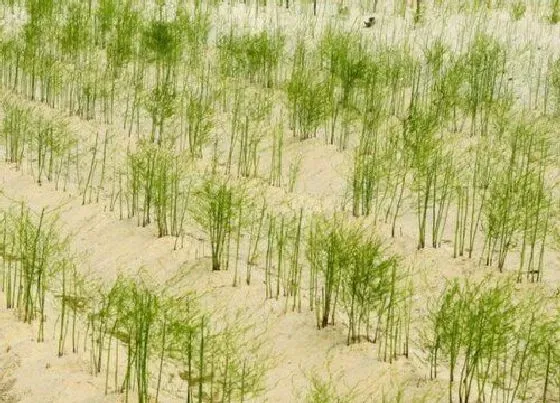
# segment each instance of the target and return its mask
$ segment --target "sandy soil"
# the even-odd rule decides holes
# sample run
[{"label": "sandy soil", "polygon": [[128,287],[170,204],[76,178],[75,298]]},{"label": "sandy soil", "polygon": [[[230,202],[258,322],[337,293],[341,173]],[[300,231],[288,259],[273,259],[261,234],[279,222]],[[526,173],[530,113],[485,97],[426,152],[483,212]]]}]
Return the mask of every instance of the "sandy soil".
[{"label": "sandy soil", "polygon": [[[70,237],[70,249],[80,257],[80,272],[97,282],[109,285],[120,273],[134,276],[142,267],[154,281],[162,284],[182,272],[181,280],[173,286],[204,290],[203,306],[226,316],[240,310],[264,332],[267,345],[273,357],[273,364],[266,377],[266,391],[255,401],[264,402],[303,402],[311,376],[316,374],[325,379],[331,379],[340,391],[354,391],[355,401],[395,401],[401,392],[406,402],[428,402],[445,401],[446,380],[429,381],[419,334],[426,311],[426,303],[440,292],[445,278],[495,272],[495,268],[478,267],[477,259],[452,258],[451,234],[446,234],[442,248],[417,251],[416,246],[416,217],[409,207],[399,221],[397,238],[388,238],[389,226],[382,222],[374,224],[392,252],[398,253],[410,270],[414,284],[413,327],[411,355],[408,360],[402,358],[391,364],[379,361],[375,347],[368,343],[346,346],[347,323],[340,321],[337,326],[317,331],[313,314],[306,308],[302,313],[284,312],[284,299],[265,301],[263,268],[255,268],[253,284],[231,287],[232,272],[210,272],[209,246],[199,239],[201,231],[192,224],[181,248],[175,249],[175,238],[157,239],[155,226],[138,227],[135,220],[119,220],[118,213],[108,211],[106,198],[97,203],[82,205],[82,198],[71,184],[66,192],[55,190],[52,184],[37,185],[27,167],[18,172],[14,166],[0,162],[0,208],[7,208],[22,200],[33,210],[38,212],[45,207],[58,213],[62,232]],[[123,396],[105,395],[103,376],[92,376],[88,351],[57,357],[55,300],[51,298],[44,343],[36,343],[36,325],[24,325],[16,319],[13,312],[0,305],[0,401],[45,402],[120,402]],[[350,153],[342,153],[324,143],[320,138],[302,143],[288,138],[286,146],[286,162],[301,154],[302,164],[294,194],[283,189],[264,187],[269,204],[329,211],[339,208],[347,188],[347,177],[351,164]],[[496,13],[488,24],[489,32],[518,44],[516,63],[524,64],[528,47],[539,47],[537,59],[559,52],[559,27],[548,28],[545,35],[537,17],[530,16],[514,24],[503,24],[509,17],[506,12]],[[239,5],[233,12],[224,6],[218,15],[225,20],[236,19],[242,24],[248,20],[255,28],[274,21],[287,29],[304,25],[312,16],[284,10],[256,16]],[[449,42],[460,43],[464,31],[470,32],[467,18],[454,14],[444,21],[434,14],[427,24],[413,36],[419,48],[443,32]],[[381,9],[379,26],[363,35],[371,35],[372,42],[386,31],[398,38],[410,26],[402,20],[384,14]],[[554,289],[560,284],[559,255],[551,251],[546,258],[547,263],[545,288]],[[85,122],[70,117],[69,126],[91,142],[91,133],[107,128],[101,122]],[[360,27],[364,12],[352,9],[343,24]],[[162,401],[177,401],[171,380],[163,389]],[[526,75],[527,82],[520,82],[517,89],[521,103],[533,77]],[[270,149],[263,146],[261,170],[266,173]],[[335,18],[334,9],[321,10],[323,24]],[[113,150],[124,150],[126,140],[112,144]],[[512,255],[507,267],[516,267],[516,256]],[[309,290],[304,290],[303,305],[307,307]],[[116,152],[112,164],[123,163]],[[116,133],[123,133],[116,125],[109,127]]]}]

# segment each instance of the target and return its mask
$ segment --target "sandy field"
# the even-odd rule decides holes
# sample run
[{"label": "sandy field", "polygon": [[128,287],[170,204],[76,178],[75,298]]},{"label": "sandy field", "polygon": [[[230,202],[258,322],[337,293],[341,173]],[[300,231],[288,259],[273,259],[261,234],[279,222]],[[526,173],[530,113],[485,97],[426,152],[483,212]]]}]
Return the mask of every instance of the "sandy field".
[{"label": "sandy field", "polygon": [[[210,233],[189,215],[181,225],[181,236],[158,236],[157,220],[142,226],[142,205],[134,217],[129,217],[128,158],[153,131],[150,113],[142,111],[132,130],[122,125],[131,103],[133,67],[118,82],[112,123],[105,119],[101,100],[93,118],[68,113],[63,96],[52,105],[5,84],[14,62],[3,54],[0,64],[3,73],[0,88],[0,215],[18,211],[23,203],[36,219],[43,211],[56,222],[56,230],[82,281],[85,303],[95,305],[120,277],[150,284],[150,289],[175,296],[196,292],[199,308],[210,314],[218,330],[227,323],[248,325],[239,344],[243,354],[258,344],[260,348],[250,357],[266,366],[259,392],[242,400],[254,402],[431,402],[459,401],[458,395],[448,396],[449,375],[443,362],[436,380],[430,377],[430,357],[426,341],[429,314],[448,281],[489,278],[504,283],[516,276],[520,261],[521,240],[514,243],[501,273],[496,264],[483,265],[484,226],[478,227],[473,256],[454,256],[456,200],[451,199],[438,248],[431,247],[431,211],[430,207],[427,246],[419,249],[417,205],[412,179],[403,188],[404,199],[391,237],[392,220],[385,217],[386,204],[378,216],[352,217],[352,180],[354,150],[360,147],[359,118],[353,120],[346,149],[325,142],[330,126],[327,119],[318,127],[316,137],[303,140],[292,135],[283,84],[269,90],[250,82],[242,107],[248,110],[263,102],[256,94],[262,92],[273,106],[265,118],[255,122],[251,132],[262,137],[257,147],[258,166],[249,179],[237,176],[237,148],[231,172],[226,174],[230,140],[234,84],[221,83],[219,75],[210,78],[217,91],[211,138],[202,148],[202,157],[189,160],[184,181],[195,185],[209,174],[216,155],[218,170],[233,183],[242,183],[253,204],[241,205],[257,217],[262,204],[270,214],[296,222],[300,211],[305,215],[303,231],[306,240],[314,213],[329,217],[335,212],[350,223],[360,223],[383,244],[383,254],[398,256],[398,266],[411,289],[401,318],[408,317],[407,357],[400,354],[390,361],[383,359],[383,342],[372,343],[366,340],[348,345],[349,318],[339,306],[334,325],[317,328],[317,311],[309,308],[316,293],[309,284],[310,268],[302,242],[300,294],[267,297],[266,289],[277,284],[267,271],[266,224],[261,233],[262,238],[251,273],[250,285],[245,282],[252,240],[248,226],[235,247],[236,233],[232,234],[227,270],[212,270]],[[403,17],[392,3],[379,1],[377,12],[373,15],[369,1],[319,2],[317,17],[312,14],[312,1],[297,1],[288,8],[269,2],[268,6],[234,2],[207,7],[210,19],[209,43],[213,44],[232,26],[255,32],[278,29],[285,37],[286,56],[276,74],[279,83],[289,80],[297,38],[316,45],[329,26],[359,37],[366,52],[382,43],[397,47],[408,46],[411,55],[420,55],[439,38],[453,50],[464,49],[475,35],[475,28],[506,44],[508,52],[505,80],[510,76],[512,104],[525,115],[546,115],[556,100],[543,89],[548,67],[560,54],[560,25],[547,23],[548,8],[527,0],[528,9],[518,21],[513,21],[510,6],[496,6],[488,11],[470,11],[451,4],[437,8],[430,0],[420,23],[414,24],[415,3],[405,4]],[[21,310],[7,307],[6,273],[9,262],[4,258],[0,266],[3,282],[0,291],[0,402],[115,402],[138,401],[135,387],[127,395],[115,385],[122,383],[126,362],[124,346],[115,357],[116,336],[101,349],[102,368],[95,370],[95,350],[87,310],[77,320],[78,351],[72,352],[71,331],[67,326],[64,354],[59,356],[61,316],[58,276],[44,298],[44,341],[38,342],[39,317],[26,324],[21,319]],[[59,182],[37,179],[37,158],[31,150],[24,153],[21,163],[10,161],[7,141],[9,105],[19,105],[45,121],[61,122],[77,141],[80,157]],[[558,242],[558,187],[559,124],[547,123],[550,137],[546,183],[550,183],[551,210],[542,262],[542,279],[534,284],[525,279],[514,287],[517,298],[536,294],[557,304],[560,281]],[[161,360],[156,346],[149,352],[148,401],[156,401],[155,390],[159,383],[157,402],[189,401],[182,373],[186,370],[173,360]],[[462,117],[460,134],[448,134],[452,165],[469,167],[465,155],[471,155],[470,119]],[[22,7],[11,9],[2,1],[1,40],[17,34],[26,20]],[[276,131],[284,132],[280,187],[270,184]],[[558,402],[558,386],[548,396],[530,394],[523,399],[517,396],[506,400]],[[179,117],[166,120],[165,133],[179,133],[181,124]],[[229,401],[219,393],[193,397],[193,401]],[[379,129],[383,137],[398,120],[395,116],[385,119]],[[469,401],[505,401],[496,396],[476,399],[474,391]],[[375,14],[376,24],[367,29],[362,22]],[[219,53],[214,45],[204,54],[211,60]],[[10,233],[0,244],[6,257]],[[182,74],[190,68],[182,61],[177,69]],[[153,67],[144,84],[153,85]],[[144,11],[147,16],[157,7],[147,4]],[[404,104],[411,95],[409,89],[402,91]],[[386,178],[401,177],[397,167]],[[290,189],[290,170],[298,168]],[[106,56],[96,54],[94,58],[104,65]],[[113,371],[119,372],[119,381],[112,382]],[[322,384],[326,392],[311,394]],[[160,12],[173,15],[172,5]],[[274,274],[279,265],[275,260],[270,268]],[[232,286],[237,270],[240,279]],[[93,78],[101,84],[105,77]],[[557,115],[550,120],[559,123]]]}]

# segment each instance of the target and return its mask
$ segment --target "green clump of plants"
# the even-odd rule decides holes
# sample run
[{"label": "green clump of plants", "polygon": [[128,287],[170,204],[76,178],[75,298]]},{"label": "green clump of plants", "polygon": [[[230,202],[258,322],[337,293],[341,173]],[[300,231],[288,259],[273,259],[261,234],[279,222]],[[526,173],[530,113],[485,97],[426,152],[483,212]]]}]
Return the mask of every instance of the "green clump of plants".
[{"label": "green clump of plants", "polygon": [[496,257],[498,266],[501,272],[504,267],[507,256],[516,245],[520,246],[520,262],[518,278],[520,282],[523,270],[532,281],[537,281],[542,278],[544,248],[549,234],[549,222],[551,211],[552,195],[550,186],[546,180],[547,164],[550,157],[548,153],[547,127],[548,122],[535,120],[530,123],[523,121],[517,123],[504,132],[505,141],[502,153],[507,158],[498,157],[500,162],[494,164],[493,174],[494,178],[488,185],[487,199],[482,208],[482,222],[484,226],[485,240],[482,259],[490,266]]},{"label": "green clump of plants", "polygon": [[550,4],[550,13],[548,19],[551,24],[557,24],[560,20],[560,0],[552,0]]},{"label": "green clump of plants", "polygon": [[313,376],[310,381],[310,386],[305,397],[305,403],[350,403],[354,401],[353,397],[351,393],[344,394],[337,392],[331,380],[327,381],[322,380],[316,376]]},{"label": "green clump of plants", "polygon": [[32,211],[22,202],[19,208],[5,211],[0,225],[0,233],[2,237],[0,241],[0,254],[3,264],[0,270],[1,278],[1,288],[5,296],[6,308],[16,310],[19,320],[31,324],[35,319],[39,319],[39,328],[37,338],[38,343],[44,341],[45,308],[47,294],[53,289],[64,261],[67,240],[60,236],[56,215],[49,214],[44,208],[39,215]]},{"label": "green clump of plants", "polygon": [[345,5],[340,4],[339,6],[338,4],[337,12],[339,16],[346,17],[350,14],[349,7]]},{"label": "green clump of plants", "polygon": [[350,124],[357,114],[358,104],[356,91],[364,82],[366,76],[368,55],[360,37],[354,33],[338,31],[334,26],[329,25],[320,39],[318,46],[318,57],[320,61],[321,68],[326,76],[327,95],[325,99],[327,103],[327,110],[330,114],[330,129],[326,139],[327,143],[334,144],[336,129],[340,129],[338,145],[340,150],[344,150],[347,146]]},{"label": "green clump of plants", "polygon": [[294,135],[303,140],[316,136],[317,130],[327,117],[329,110],[329,83],[319,76],[309,68],[308,64],[311,57],[307,52],[303,41],[299,41],[296,47],[296,54],[291,76],[286,86],[288,105],[291,115],[292,126]]},{"label": "green clump of plants", "polygon": [[527,9],[527,5],[522,1],[517,1],[512,4],[510,14],[511,12],[512,19],[515,21],[519,21],[525,14]]},{"label": "green clump of plants", "polygon": [[[139,402],[157,401],[160,393],[164,389],[163,376],[172,373],[182,385],[180,392],[183,400],[202,402],[210,399],[243,401],[259,394],[268,364],[258,338],[249,339],[253,327],[246,325],[246,318],[236,317],[231,320],[218,321],[200,308],[197,296],[191,293],[173,294],[165,287],[157,289],[141,271],[135,279],[119,276],[110,288],[99,292],[87,315],[93,371],[99,374],[104,368],[106,394],[111,386],[117,393],[124,393],[127,401],[130,393],[135,393]],[[119,354],[126,356],[124,368],[118,364]]]},{"label": "green clump of plants", "polygon": [[442,294],[429,309],[429,323],[426,335],[429,354],[430,374],[432,380],[441,376],[441,371],[448,371],[448,397],[450,402],[456,401],[485,400],[500,393],[505,401],[522,400],[547,400],[553,383],[557,381],[559,356],[556,343],[550,342],[559,338],[558,309],[550,307],[545,299],[535,293],[524,295],[516,291],[514,281],[501,279],[496,281],[488,277],[480,281],[460,280],[448,281]]},{"label": "green clump of plants", "polygon": [[141,141],[137,150],[128,155],[129,174],[128,183],[130,197],[129,210],[129,217],[137,216],[139,225],[146,226],[155,218],[158,230],[158,237],[170,235],[179,236],[182,230],[189,193],[189,187],[185,188],[185,172],[187,159],[181,153],[175,153],[169,145],[160,146],[148,141]]},{"label": "green clump of plants", "polygon": [[243,206],[247,207],[247,203],[246,195],[241,187],[233,185],[227,178],[222,178],[216,174],[206,177],[197,189],[194,190],[192,195],[193,199],[189,205],[189,209],[193,218],[206,232],[210,238],[212,262],[212,270],[220,270],[228,265],[229,259],[228,248],[230,236],[236,233],[238,225],[242,225],[239,219]]},{"label": "green clump of plants", "polygon": [[195,8],[194,13],[189,12],[187,3],[186,3],[177,8],[176,17],[177,26],[180,31],[180,35],[184,38],[185,46],[188,53],[185,58],[191,67],[198,67],[204,60],[203,56],[207,47],[211,28],[212,27],[210,14],[200,8]]},{"label": "green clump of plants", "polygon": [[507,49],[497,40],[486,34],[478,32],[466,53],[462,57],[460,62],[463,66],[463,75],[466,79],[466,89],[462,94],[465,112],[470,118],[472,136],[478,133],[482,136],[488,135],[489,128],[494,106],[499,99],[508,95],[500,86],[504,76],[507,59]]},{"label": "green clump of plants", "polygon": [[[364,339],[374,343],[380,340],[384,345],[377,350],[384,360],[391,361],[401,354],[408,355],[409,298],[411,294],[411,290],[395,256],[386,256],[380,241],[368,234],[366,228],[359,225],[347,223],[339,216],[331,219],[317,218],[312,224],[312,228],[308,238],[306,252],[307,258],[311,265],[312,297],[320,302],[316,304],[317,314],[317,327],[322,328],[334,324],[336,308],[340,303],[349,320],[347,344],[358,342]],[[318,296],[319,286],[322,290]]]},{"label": "green clump of plants", "polygon": [[560,116],[560,57],[549,64],[549,71],[548,75],[551,88],[552,95],[554,99],[556,108],[555,113]]},{"label": "green clump of plants", "polygon": [[178,138],[179,147],[181,150],[187,148],[192,158],[202,158],[203,148],[211,141],[211,132],[214,126],[215,106],[216,95],[214,90],[209,86],[210,76],[201,74],[196,85],[191,86],[185,85],[179,97],[179,115],[181,119],[180,130]]},{"label": "green clump of plants", "polygon": [[284,51],[285,41],[285,36],[278,30],[271,33],[264,31],[253,33],[234,34],[233,27],[231,32],[220,37],[217,44],[219,56],[219,63],[222,73],[227,77],[236,77],[240,75],[246,77],[249,81],[258,83],[267,88],[271,88],[275,86],[278,80],[277,76],[277,72]]},{"label": "green clump of plants", "polygon": [[22,165],[25,155],[33,158],[32,173],[40,185],[45,178],[49,182],[54,182],[57,190],[64,171],[68,174],[68,166],[72,159],[70,155],[78,142],[75,133],[69,130],[65,121],[43,116],[32,108],[4,98],[2,104],[3,114],[0,129],[0,140],[6,148],[6,161],[16,164],[18,170]]}]

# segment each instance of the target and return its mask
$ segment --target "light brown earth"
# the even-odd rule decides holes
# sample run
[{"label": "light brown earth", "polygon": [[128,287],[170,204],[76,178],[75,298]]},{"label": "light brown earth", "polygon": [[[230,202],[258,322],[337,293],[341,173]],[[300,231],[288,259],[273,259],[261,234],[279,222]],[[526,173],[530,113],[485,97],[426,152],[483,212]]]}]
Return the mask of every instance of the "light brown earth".
[{"label": "light brown earth", "polygon": [[[182,247],[174,251],[174,238],[157,239],[155,227],[139,228],[134,220],[119,220],[117,212],[107,212],[107,201],[82,206],[80,195],[73,191],[55,191],[52,184],[37,185],[26,167],[20,172],[8,164],[0,162],[0,206],[4,207],[23,200],[37,213],[45,206],[58,211],[63,232],[70,236],[70,249],[80,256],[80,271],[102,283],[109,283],[120,273],[135,275],[141,267],[157,282],[162,284],[179,272],[185,276],[175,287],[185,286],[204,292],[203,304],[216,312],[231,313],[240,310],[263,331],[275,363],[266,375],[266,391],[255,401],[280,402],[301,402],[314,373],[325,379],[331,378],[341,391],[353,390],[357,401],[380,401],[385,393],[389,401],[395,401],[397,394],[404,391],[404,402],[433,402],[445,399],[446,380],[429,381],[419,334],[428,301],[438,294],[446,278],[494,272],[496,268],[479,267],[476,259],[452,258],[452,245],[446,242],[441,248],[416,251],[416,218],[410,208],[400,220],[396,239],[389,239],[389,227],[380,221],[376,229],[392,251],[402,256],[413,277],[414,291],[412,350],[409,360],[402,358],[391,364],[378,360],[375,346],[368,343],[346,346],[346,323],[318,331],[315,326],[314,314],[305,308],[302,313],[284,312],[284,301],[264,300],[263,268],[256,269],[251,286],[231,287],[232,272],[211,272],[208,251],[197,238],[200,231],[193,226]],[[26,325],[16,320],[13,313],[0,304],[0,402],[20,401],[32,403],[63,402],[115,402],[122,398],[114,395],[104,396],[104,377],[91,375],[88,351],[57,357],[57,343],[55,336],[56,314],[47,315],[45,343],[36,343],[36,325]],[[339,152],[319,139],[301,142],[289,139],[286,150],[286,161],[299,154],[303,156],[301,172],[293,195],[282,189],[266,188],[270,204],[300,206],[321,210],[338,208],[345,193],[350,164],[350,154]],[[558,52],[559,27],[542,27],[537,17],[528,16],[520,22],[504,25],[495,22],[509,19],[507,13],[498,13],[488,25],[491,32],[499,37],[508,38],[521,49],[524,45],[539,46],[549,52]],[[463,24],[469,24],[468,17],[456,15],[447,17],[445,24],[438,16],[429,16],[431,22],[411,36],[419,42],[442,30],[449,41],[458,40]],[[382,30],[400,35],[411,28],[400,19],[380,13],[378,26],[363,35],[382,35]],[[559,255],[551,250],[547,257],[544,287],[554,289],[560,284]],[[276,19],[280,25],[289,26],[296,18],[299,24],[311,16],[298,16],[280,9],[267,16],[260,15],[257,26]],[[240,4],[231,14],[225,7],[221,17],[254,21]],[[98,123],[85,122],[72,118],[72,126],[86,136]],[[343,24],[360,26],[364,15],[353,9]],[[262,169],[265,173],[270,150],[262,149]],[[178,401],[168,390],[161,401]],[[319,20],[326,22],[334,13],[330,10]],[[522,61],[526,54],[520,50],[518,60]],[[507,267],[516,267],[514,256]],[[305,291],[303,305],[309,304]],[[51,299],[51,313],[55,310]]]}]

